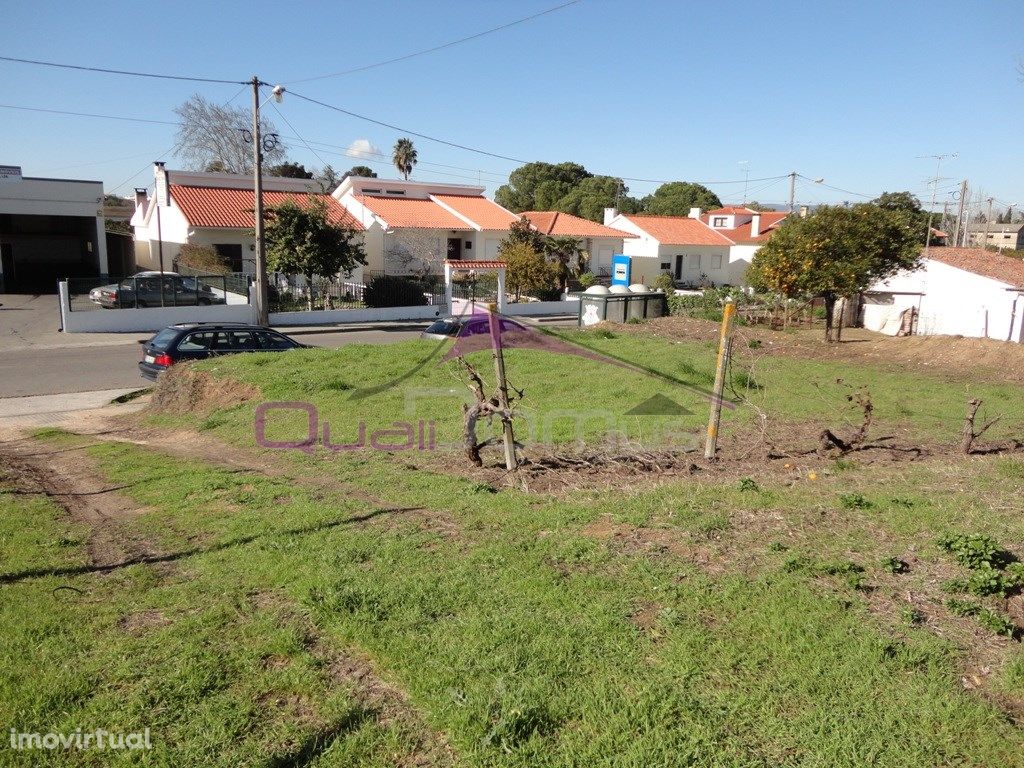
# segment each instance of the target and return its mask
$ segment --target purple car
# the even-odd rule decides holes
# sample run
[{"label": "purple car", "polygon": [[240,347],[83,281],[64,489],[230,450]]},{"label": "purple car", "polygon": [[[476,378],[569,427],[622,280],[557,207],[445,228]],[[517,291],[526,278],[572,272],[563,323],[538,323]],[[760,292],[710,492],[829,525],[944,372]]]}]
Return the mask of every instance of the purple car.
[{"label": "purple car", "polygon": [[[439,340],[485,334],[489,334],[489,317],[485,315],[472,315],[464,318],[452,317],[437,320],[421,333],[421,338]],[[505,318],[499,318],[500,332],[519,331],[526,331],[526,327],[515,321]]]}]

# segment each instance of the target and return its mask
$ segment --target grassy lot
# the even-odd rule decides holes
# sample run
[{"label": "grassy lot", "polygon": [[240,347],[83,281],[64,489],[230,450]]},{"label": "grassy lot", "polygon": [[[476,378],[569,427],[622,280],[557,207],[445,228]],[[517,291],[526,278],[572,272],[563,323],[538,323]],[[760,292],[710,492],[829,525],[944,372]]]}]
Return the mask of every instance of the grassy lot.
[{"label": "grassy lot", "polygon": [[[311,402],[340,438],[352,439],[360,419],[373,431],[398,421],[435,420],[440,442],[457,441],[462,383],[434,361],[415,368],[432,346],[413,343],[242,357],[205,364],[221,384],[207,392],[211,408],[147,415],[149,447],[51,432],[38,435],[40,449],[80,456],[134,508],[116,524],[160,556],[106,571],[89,571],[88,531],[38,494],[0,493],[0,719],[28,732],[97,727],[152,731],[155,750],[143,757],[155,765],[444,765],[529,766],[1024,765],[1024,657],[1019,643],[949,609],[943,582],[970,574],[936,543],[947,532],[985,534],[1010,551],[1024,556],[1024,523],[1019,514],[1022,457],[937,455],[916,463],[857,459],[722,468],[660,482],[635,477],[617,487],[530,493],[471,471],[444,472],[458,454],[255,450],[252,401],[233,398],[258,389],[266,400]],[[707,387],[714,353],[706,344],[586,334],[585,343],[680,379],[679,386],[580,358],[513,350],[507,364],[539,433],[564,450],[576,438],[576,411],[591,446],[598,444],[610,413],[616,429],[650,444],[701,424],[703,400],[688,387]],[[734,371],[737,386],[785,425],[843,425],[849,392],[867,385],[876,406],[877,430],[935,444],[957,439],[966,395],[982,397],[1006,434],[1012,434],[1024,415],[1017,386],[916,375],[875,366],[770,357]],[[0,752],[5,764],[108,764],[110,755]],[[630,408],[659,391],[695,412],[689,417],[624,417]],[[1019,600],[961,594],[956,598],[1012,620]],[[274,439],[294,439],[305,430],[300,418],[278,412],[267,425]],[[755,435],[756,414],[742,407],[726,413],[726,434]],[[220,466],[213,447],[251,465],[250,469]]]}]

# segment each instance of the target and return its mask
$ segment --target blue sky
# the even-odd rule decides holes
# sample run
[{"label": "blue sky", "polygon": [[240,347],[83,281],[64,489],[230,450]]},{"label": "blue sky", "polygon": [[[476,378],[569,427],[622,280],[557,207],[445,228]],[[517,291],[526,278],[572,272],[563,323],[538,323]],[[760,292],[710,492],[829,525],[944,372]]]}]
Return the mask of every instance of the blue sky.
[{"label": "blue sky", "polygon": [[[936,163],[920,156],[957,152],[942,168],[939,203],[963,177],[1001,202],[1024,204],[1024,86],[1017,66],[1024,55],[1024,8],[1012,0],[889,2],[682,3],[588,0],[483,38],[414,59],[354,74],[300,83],[294,81],[359,66],[442,43],[557,5],[559,0],[451,2],[236,2],[114,3],[101,0],[87,3],[6,3],[0,37],[2,54],[94,66],[243,80],[255,74],[317,99],[417,131],[515,158],[580,162],[593,172],[649,179],[719,181],[779,176],[792,171],[862,195],[907,188],[924,197]],[[174,127],[0,109],[0,164],[22,164],[27,175],[98,178],[122,193],[152,180],[147,165],[173,145]],[[236,86],[149,80],[0,63],[3,104],[173,121],[173,108],[194,93],[248,107],[251,96]],[[341,171],[354,164],[343,148],[362,138],[388,154],[399,133],[287,97],[280,107],[294,131],[271,108],[266,112],[282,133],[336,146],[310,151],[295,139],[288,142],[292,158],[310,167],[328,162]],[[482,181],[491,192],[517,164],[415,139],[421,162],[412,178],[457,182]],[[807,203],[862,199],[802,180],[796,197]],[[786,199],[787,180],[749,183],[749,198],[775,202]],[[710,185],[725,201],[740,201],[744,184]],[[627,181],[632,194],[649,193],[657,184]],[[392,176],[385,161],[377,172]]]}]

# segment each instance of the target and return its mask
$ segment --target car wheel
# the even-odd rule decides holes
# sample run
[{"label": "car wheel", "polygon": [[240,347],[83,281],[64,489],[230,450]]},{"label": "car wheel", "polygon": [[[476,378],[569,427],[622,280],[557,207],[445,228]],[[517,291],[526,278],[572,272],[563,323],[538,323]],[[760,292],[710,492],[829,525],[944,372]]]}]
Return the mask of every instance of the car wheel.
[{"label": "car wheel", "polygon": [[198,305],[201,306],[209,306],[211,303],[209,299],[201,298],[198,301]]},{"label": "car wheel", "polygon": [[148,306],[147,302],[141,300],[136,302],[136,307],[139,308],[147,308]]}]

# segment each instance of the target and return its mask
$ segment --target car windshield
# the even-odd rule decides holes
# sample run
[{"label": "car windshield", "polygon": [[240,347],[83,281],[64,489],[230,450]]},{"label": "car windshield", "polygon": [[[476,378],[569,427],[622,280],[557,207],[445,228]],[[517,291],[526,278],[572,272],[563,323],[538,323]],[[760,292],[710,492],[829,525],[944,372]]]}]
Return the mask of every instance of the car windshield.
[{"label": "car windshield", "polygon": [[162,351],[167,349],[168,347],[178,335],[178,331],[172,328],[165,328],[159,332],[148,342],[148,346],[152,349]]},{"label": "car windshield", "polygon": [[438,320],[433,323],[427,328],[425,332],[431,334],[450,335],[454,333],[458,330],[459,326],[458,324],[442,320]]}]

